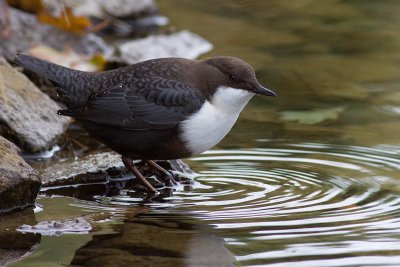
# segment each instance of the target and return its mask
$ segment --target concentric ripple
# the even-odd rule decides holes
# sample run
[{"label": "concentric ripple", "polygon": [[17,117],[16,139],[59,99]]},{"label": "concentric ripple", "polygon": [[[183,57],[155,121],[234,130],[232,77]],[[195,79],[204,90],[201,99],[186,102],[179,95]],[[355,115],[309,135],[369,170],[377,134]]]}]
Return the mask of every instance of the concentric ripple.
[{"label": "concentric ripple", "polygon": [[196,180],[205,187],[188,192],[176,192],[171,201],[181,208],[190,210],[203,220],[215,227],[218,234],[224,237],[228,246],[242,265],[255,265],[270,264],[274,266],[282,266],[289,261],[298,266],[365,266],[400,265],[400,196],[399,189],[400,151],[398,147],[383,146],[374,148],[306,143],[307,144],[288,144],[266,149],[240,150],[215,150],[190,160],[189,165],[200,165],[203,170]]},{"label": "concentric ripple", "polygon": [[[366,147],[309,143],[292,144],[288,143],[268,143],[268,148],[229,150],[213,150],[192,159],[187,163],[193,168],[201,170],[191,191],[179,189],[163,203],[153,203],[148,205],[152,208],[151,219],[157,218],[157,214],[165,220],[166,210],[182,213],[207,225],[211,225],[217,235],[224,238],[227,246],[241,264],[247,266],[287,266],[288,262],[297,266],[381,266],[385,265],[400,266],[400,148],[395,146]],[[113,197],[109,201],[114,205],[133,205],[141,200],[123,194]],[[171,213],[171,221],[175,216]]]}]

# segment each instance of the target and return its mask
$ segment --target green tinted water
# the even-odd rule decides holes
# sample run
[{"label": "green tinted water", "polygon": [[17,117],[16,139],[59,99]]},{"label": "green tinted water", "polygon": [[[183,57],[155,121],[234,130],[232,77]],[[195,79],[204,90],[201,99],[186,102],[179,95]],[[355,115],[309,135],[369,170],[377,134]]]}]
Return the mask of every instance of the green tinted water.
[{"label": "green tinted water", "polygon": [[[254,66],[261,82],[278,93],[279,98],[253,98],[226,139],[213,150],[186,161],[197,173],[196,183],[191,190],[179,190],[162,203],[157,202],[143,206],[131,191],[125,189],[112,197],[101,194],[78,194],[72,188],[69,194],[77,197],[40,198],[36,209],[8,219],[2,223],[4,241],[0,251],[10,247],[6,241],[13,239],[23,259],[11,266],[59,266],[64,265],[131,266],[290,266],[400,266],[400,60],[400,1],[341,0],[251,1],[159,1],[162,12],[171,19],[171,24],[197,32],[212,42],[216,49],[209,55],[233,55],[243,58]],[[94,229],[88,233],[52,236],[33,234],[17,234],[13,229],[24,223],[32,225],[45,220],[68,219],[80,216],[91,222]]]}]

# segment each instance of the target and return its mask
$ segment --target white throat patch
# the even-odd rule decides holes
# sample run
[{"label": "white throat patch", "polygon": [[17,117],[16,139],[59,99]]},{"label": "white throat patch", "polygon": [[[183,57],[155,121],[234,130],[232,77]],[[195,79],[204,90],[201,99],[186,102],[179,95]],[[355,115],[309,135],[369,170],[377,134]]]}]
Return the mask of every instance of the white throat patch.
[{"label": "white throat patch", "polygon": [[222,86],[218,88],[211,101],[206,101],[200,110],[193,114],[187,119],[181,123],[181,129],[182,133],[181,138],[185,141],[187,149],[194,154],[199,154],[211,148],[220,142],[231,129],[236,121],[240,113],[245,106],[254,94],[244,90]]}]

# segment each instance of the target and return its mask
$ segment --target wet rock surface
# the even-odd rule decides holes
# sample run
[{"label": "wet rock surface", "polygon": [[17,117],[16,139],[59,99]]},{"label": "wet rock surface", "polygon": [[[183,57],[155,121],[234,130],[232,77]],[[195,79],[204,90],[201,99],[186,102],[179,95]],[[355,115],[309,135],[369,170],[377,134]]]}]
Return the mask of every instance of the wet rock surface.
[{"label": "wet rock surface", "polygon": [[[101,183],[108,182],[110,178],[120,178],[125,175],[130,174],[122,163],[120,154],[112,152],[104,152],[89,155],[79,159],[72,159],[61,163],[55,164],[43,170],[41,177],[43,186],[45,187],[95,183]],[[168,170],[170,170],[179,176],[188,178],[194,174],[187,165],[180,160],[173,160],[169,161],[158,161],[159,164]],[[139,169],[145,176],[149,176],[153,174],[151,170],[149,170],[148,166],[143,164],[139,161],[136,161],[137,165]]]},{"label": "wet rock surface", "polygon": [[50,166],[43,171],[41,177],[43,186],[57,186],[78,184],[87,183],[91,183],[106,182],[110,176],[117,176],[125,174],[127,172],[121,160],[121,156],[115,153],[104,152],[102,153],[92,154],[79,159],[73,159]]},{"label": "wet rock surface", "polygon": [[19,149],[12,143],[0,136],[0,213],[24,207],[33,204],[40,188],[40,181],[39,174],[19,156]]},{"label": "wet rock surface", "polygon": [[47,148],[53,144],[58,136],[62,134],[70,121],[69,118],[60,116],[56,113],[60,106],[42,92],[27,78],[8,64],[5,59],[0,57],[0,134],[8,138],[13,141],[28,152],[35,152],[43,150]]},{"label": "wet rock surface", "polygon": [[17,231],[24,233],[35,233],[39,234],[44,235],[56,236],[64,234],[87,234],[92,228],[89,222],[88,222],[82,217],[77,217],[79,218],[70,219],[59,221],[51,220],[47,221],[43,221],[35,225],[24,224],[17,228]]}]

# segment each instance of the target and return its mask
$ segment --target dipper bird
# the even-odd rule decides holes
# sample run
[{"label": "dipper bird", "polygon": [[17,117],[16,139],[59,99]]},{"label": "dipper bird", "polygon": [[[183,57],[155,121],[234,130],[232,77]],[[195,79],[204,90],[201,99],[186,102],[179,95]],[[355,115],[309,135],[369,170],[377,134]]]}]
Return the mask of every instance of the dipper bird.
[{"label": "dipper bird", "polygon": [[99,72],[85,72],[71,69],[24,54],[18,54],[15,59],[16,63],[50,80],[55,84],[58,95],[67,108],[57,111],[59,115],[74,117],[91,135],[122,156],[123,163],[141,182],[149,191],[156,192],[153,186],[146,180],[133,163],[133,159],[142,159],[152,168],[159,170],[167,177],[169,173],[153,161],[183,158],[206,151],[220,142],[233,126],[243,108],[254,95],[277,96],[274,92],[264,87],[259,83],[251,66],[241,59],[227,56],[213,57],[203,60],[193,60],[181,58],[161,58],[145,61],[132,65],[109,71]]}]

